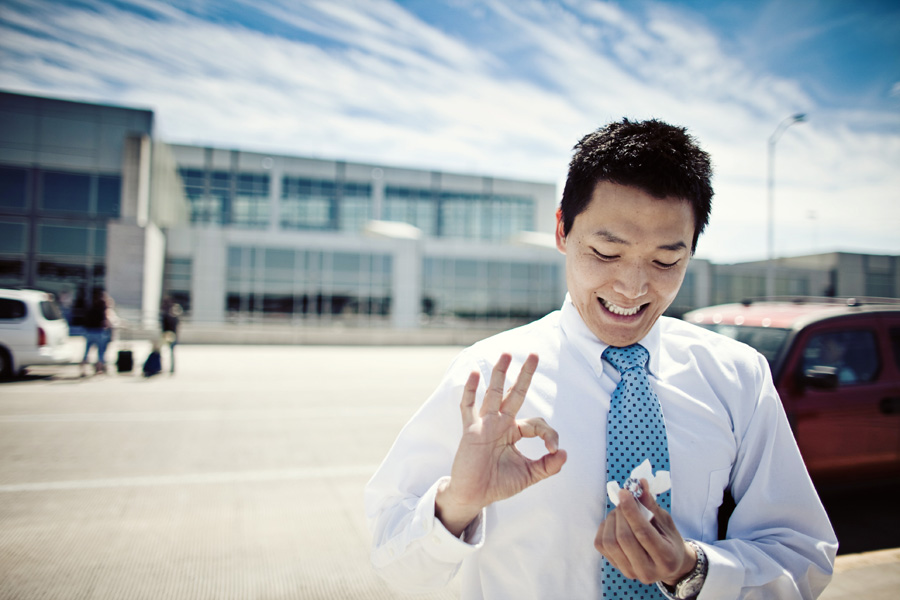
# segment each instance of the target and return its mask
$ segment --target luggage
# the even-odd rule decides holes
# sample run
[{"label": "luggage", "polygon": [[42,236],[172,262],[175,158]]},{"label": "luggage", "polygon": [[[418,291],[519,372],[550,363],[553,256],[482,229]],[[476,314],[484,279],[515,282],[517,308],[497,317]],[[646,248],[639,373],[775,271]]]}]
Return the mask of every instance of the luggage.
[{"label": "luggage", "polygon": [[158,350],[154,349],[148,356],[143,366],[143,376],[148,377],[159,374],[162,370],[161,355]]},{"label": "luggage", "polygon": [[133,358],[133,354],[131,350],[119,350],[117,357],[116,366],[119,373],[131,372],[134,367]]}]

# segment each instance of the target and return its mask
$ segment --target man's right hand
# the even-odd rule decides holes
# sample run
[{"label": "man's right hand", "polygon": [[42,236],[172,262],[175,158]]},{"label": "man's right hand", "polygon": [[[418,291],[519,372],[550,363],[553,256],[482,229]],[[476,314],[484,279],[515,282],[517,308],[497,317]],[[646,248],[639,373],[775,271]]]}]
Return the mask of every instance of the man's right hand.
[{"label": "man's right hand", "polygon": [[[478,516],[483,508],[496,501],[511,497],[531,485],[559,472],[566,460],[566,451],[558,449],[558,434],[541,417],[517,421],[515,417],[523,403],[538,363],[537,355],[529,354],[514,384],[506,394],[503,389],[511,359],[510,354],[503,354],[496,363],[480,411],[476,411],[476,392],[480,376],[477,371],[470,374],[465,386],[461,404],[463,435],[453,463],[450,480],[439,489],[435,501],[435,514],[449,531],[457,536]],[[528,459],[516,449],[515,444],[524,437],[541,437],[549,453],[537,460]]]}]

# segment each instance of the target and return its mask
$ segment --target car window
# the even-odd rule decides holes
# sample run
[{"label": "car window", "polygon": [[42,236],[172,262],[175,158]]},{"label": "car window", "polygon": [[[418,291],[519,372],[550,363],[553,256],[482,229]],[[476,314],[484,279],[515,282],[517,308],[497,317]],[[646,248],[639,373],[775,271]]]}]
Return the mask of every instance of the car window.
[{"label": "car window", "polygon": [[771,365],[778,355],[778,354],[790,332],[786,329],[718,324],[710,324],[702,326],[752,346],[766,358]]},{"label": "car window", "polygon": [[24,318],[26,316],[27,312],[26,306],[24,302],[18,300],[6,298],[0,298],[0,320],[15,320]]},{"label": "car window", "polygon": [[839,385],[852,385],[874,381],[880,369],[880,361],[874,332],[867,330],[847,330],[824,332],[811,336],[803,351],[803,372],[813,369],[833,369],[838,378]]},{"label": "car window", "polygon": [[51,321],[56,320],[61,320],[63,317],[57,304],[52,301],[41,301],[40,306],[41,312],[44,318]]},{"label": "car window", "polygon": [[898,368],[900,368],[900,328],[892,328],[890,331],[890,336],[894,360]]}]

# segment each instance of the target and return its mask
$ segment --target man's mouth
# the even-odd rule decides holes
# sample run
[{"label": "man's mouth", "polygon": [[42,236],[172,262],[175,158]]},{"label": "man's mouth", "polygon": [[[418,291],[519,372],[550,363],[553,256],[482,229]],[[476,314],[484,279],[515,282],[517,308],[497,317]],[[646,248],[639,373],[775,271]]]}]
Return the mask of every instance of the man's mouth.
[{"label": "man's mouth", "polygon": [[644,304],[629,308],[619,306],[602,298],[599,298],[600,302],[607,310],[613,314],[621,316],[634,316],[643,310],[648,304]]}]

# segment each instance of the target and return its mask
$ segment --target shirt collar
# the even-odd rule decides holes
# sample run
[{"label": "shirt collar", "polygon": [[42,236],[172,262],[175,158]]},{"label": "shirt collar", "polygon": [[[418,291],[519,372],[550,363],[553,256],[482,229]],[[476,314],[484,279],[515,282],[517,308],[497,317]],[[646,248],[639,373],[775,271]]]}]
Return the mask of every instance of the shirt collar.
[{"label": "shirt collar", "polygon": [[[598,376],[603,372],[602,352],[609,346],[593,334],[582,319],[568,292],[561,310],[561,327],[568,340],[572,343],[585,358]],[[661,347],[661,327],[658,318],[647,335],[638,342],[649,351],[650,358],[648,364],[648,371],[655,376],[659,373],[659,366]]]}]

